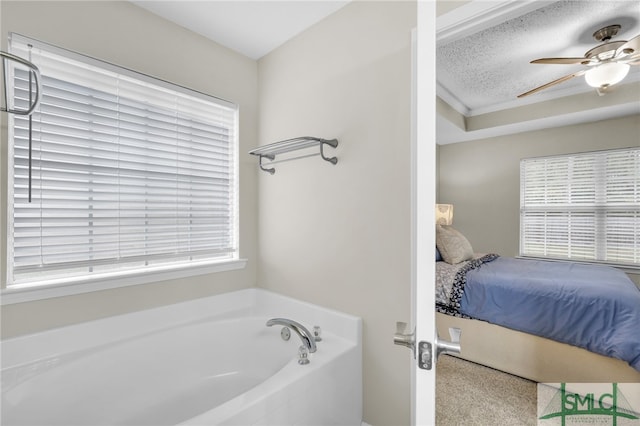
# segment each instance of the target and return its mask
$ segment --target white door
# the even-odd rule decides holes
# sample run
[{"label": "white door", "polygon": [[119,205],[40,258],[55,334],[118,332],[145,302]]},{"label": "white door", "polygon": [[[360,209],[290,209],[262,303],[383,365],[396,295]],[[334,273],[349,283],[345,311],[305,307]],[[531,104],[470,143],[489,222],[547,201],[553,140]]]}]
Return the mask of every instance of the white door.
[{"label": "white door", "polygon": [[412,35],[412,144],[411,197],[412,203],[411,236],[412,322],[409,326],[400,322],[393,342],[410,348],[416,354],[411,366],[412,380],[412,425],[435,425],[435,370],[438,351],[459,352],[458,344],[438,340],[435,324],[435,222],[436,184],[436,75],[435,66],[436,28],[435,1],[417,0],[417,26]]},{"label": "white door", "polygon": [[435,425],[435,408],[436,352],[445,348],[456,351],[456,345],[447,345],[448,342],[438,341],[435,323],[435,214],[436,192],[436,80],[435,62],[436,18],[434,1],[418,1],[417,27],[413,35],[412,122],[412,270],[412,325],[411,330],[415,330],[413,341],[416,358],[413,362],[412,371],[412,425]]},{"label": "white door", "polygon": [[435,219],[436,185],[436,124],[435,29],[436,25],[435,2],[418,1],[417,30],[414,35],[413,92],[416,99],[413,109],[415,134],[412,153],[412,316],[415,327],[415,348],[416,356],[412,373],[412,425],[435,425],[435,364],[432,353],[430,361],[432,369],[419,368],[420,354],[419,344],[424,341],[433,346],[436,338],[435,325]]}]

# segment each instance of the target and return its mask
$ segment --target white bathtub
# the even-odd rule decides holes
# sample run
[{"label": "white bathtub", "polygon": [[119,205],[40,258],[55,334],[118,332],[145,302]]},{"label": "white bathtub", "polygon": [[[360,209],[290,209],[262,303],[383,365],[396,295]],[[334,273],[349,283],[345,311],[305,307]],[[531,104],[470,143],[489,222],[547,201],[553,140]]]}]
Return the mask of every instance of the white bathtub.
[{"label": "white bathtub", "polygon": [[[95,321],[2,341],[2,425],[155,425],[360,425],[362,410],[361,320],[354,317],[257,289],[249,289],[194,301]],[[297,362],[300,339],[292,331],[290,341],[280,339],[280,326],[266,327],[265,322],[272,317],[284,317],[298,321],[311,330],[315,324],[321,327],[323,340],[317,343],[317,351],[309,355],[310,363],[302,366]]]}]

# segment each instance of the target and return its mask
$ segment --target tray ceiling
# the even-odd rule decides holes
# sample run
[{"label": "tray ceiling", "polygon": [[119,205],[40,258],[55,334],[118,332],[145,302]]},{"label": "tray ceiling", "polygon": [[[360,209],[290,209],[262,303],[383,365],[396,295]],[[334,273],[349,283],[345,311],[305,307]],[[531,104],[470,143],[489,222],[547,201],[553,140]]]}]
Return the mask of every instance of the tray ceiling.
[{"label": "tray ceiling", "polygon": [[[620,24],[622,28],[613,40],[628,40],[640,34],[640,1],[562,1],[552,3],[488,28],[480,25],[478,31],[460,38],[452,37],[440,39],[437,44],[437,77],[439,85],[453,97],[454,107],[467,115],[472,115],[538,101],[541,97],[548,99],[551,93],[565,95],[569,92],[596,91],[585,84],[584,77],[578,77],[522,100],[516,100],[517,95],[561,77],[582,69],[583,65],[551,65],[529,64],[531,60],[543,57],[582,57],[586,51],[599,44],[591,35],[597,30],[607,25]],[[625,82],[637,81],[640,74],[640,67],[633,67]]]},{"label": "tray ceiling", "polygon": [[[583,77],[577,77],[532,95],[518,99],[517,95],[582,69],[582,65],[529,64],[531,60],[544,57],[582,57],[587,51],[601,43],[593,38],[593,33],[604,26],[618,24],[622,26],[614,40],[628,40],[640,34],[640,1],[478,2],[475,1],[438,17],[437,60],[437,92],[439,97],[462,117],[448,120],[438,117],[438,143],[450,143],[548,127],[553,127],[640,113],[640,66],[634,66],[625,80],[603,96],[587,85]],[[535,114],[536,105],[549,111],[545,116]],[[484,117],[491,117],[491,123],[480,123]],[[630,90],[634,93],[621,93]]]}]

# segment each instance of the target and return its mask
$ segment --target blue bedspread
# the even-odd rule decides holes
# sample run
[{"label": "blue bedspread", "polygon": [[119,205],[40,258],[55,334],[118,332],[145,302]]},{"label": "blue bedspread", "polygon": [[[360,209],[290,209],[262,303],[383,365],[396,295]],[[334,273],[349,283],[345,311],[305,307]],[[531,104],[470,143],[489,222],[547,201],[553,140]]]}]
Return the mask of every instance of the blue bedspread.
[{"label": "blue bedspread", "polygon": [[510,328],[588,349],[593,352],[627,361],[631,366],[640,371],[640,291],[622,271],[609,267],[573,263],[527,260],[500,257],[466,273],[466,283],[460,299],[460,313]]}]

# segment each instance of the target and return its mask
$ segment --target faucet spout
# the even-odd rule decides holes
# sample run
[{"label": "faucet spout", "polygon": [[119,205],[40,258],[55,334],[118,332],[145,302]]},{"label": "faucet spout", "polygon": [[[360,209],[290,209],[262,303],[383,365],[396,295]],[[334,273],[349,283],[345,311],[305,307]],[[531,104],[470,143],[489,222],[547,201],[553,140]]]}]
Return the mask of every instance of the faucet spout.
[{"label": "faucet spout", "polygon": [[307,348],[310,353],[316,352],[316,346],[314,337],[312,333],[305,327],[301,324],[295,321],[289,319],[283,318],[273,318],[268,320],[266,324],[267,326],[280,325],[291,328],[300,338],[302,341],[303,345]]}]

